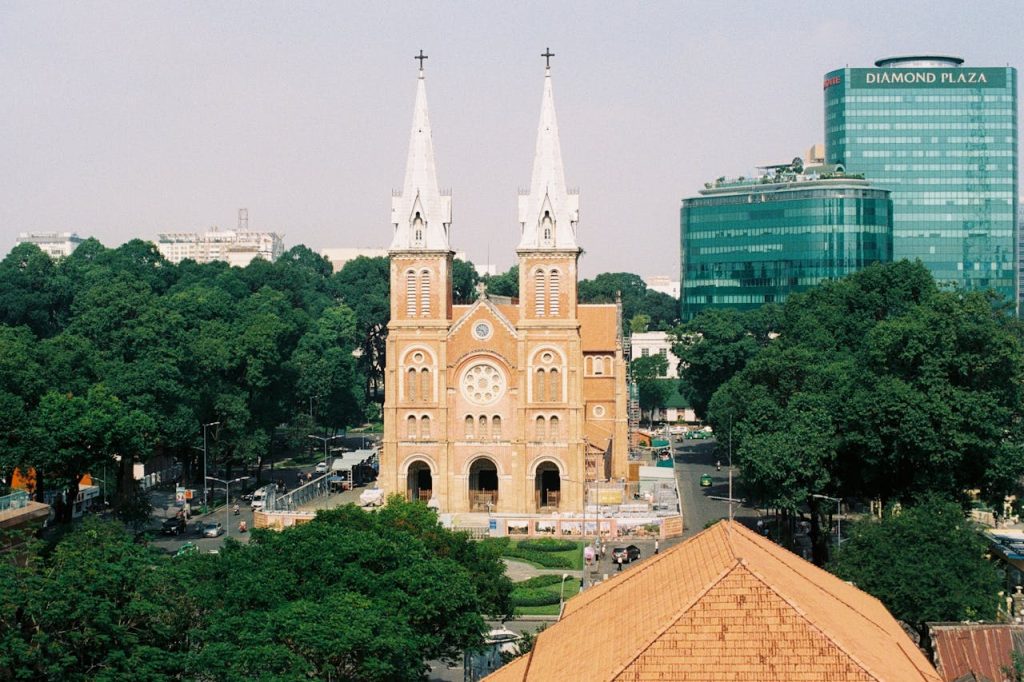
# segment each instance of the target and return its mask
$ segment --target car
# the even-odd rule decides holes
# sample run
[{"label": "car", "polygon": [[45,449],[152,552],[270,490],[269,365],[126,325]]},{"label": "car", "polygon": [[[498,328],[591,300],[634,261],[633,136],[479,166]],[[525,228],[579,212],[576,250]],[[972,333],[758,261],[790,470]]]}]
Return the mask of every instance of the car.
[{"label": "car", "polygon": [[700,476],[699,483],[700,487],[711,487],[713,484],[713,480],[710,474],[705,473]]},{"label": "car", "polygon": [[272,486],[267,485],[257,490],[250,496],[251,502],[250,506],[254,511],[258,511],[264,509],[266,498]]},{"label": "car", "polygon": [[315,468],[315,473],[320,474],[325,474],[327,471],[327,462],[319,462]]},{"label": "car", "polygon": [[622,558],[623,563],[631,563],[632,561],[639,560],[641,555],[640,550],[637,546],[633,545],[628,545],[630,546],[613,548],[612,553],[613,562],[618,562],[620,555]]},{"label": "car", "polygon": [[181,516],[175,516],[164,520],[161,527],[161,533],[165,535],[171,535],[176,536],[186,531],[187,527],[186,521]]},{"label": "car", "polygon": [[217,537],[221,535],[225,532],[222,524],[218,522],[207,522],[202,524],[201,529],[201,533],[203,537]]},{"label": "car", "polygon": [[174,556],[179,557],[184,556],[188,554],[198,553],[199,549],[197,545],[191,542],[186,542],[178,549]]}]

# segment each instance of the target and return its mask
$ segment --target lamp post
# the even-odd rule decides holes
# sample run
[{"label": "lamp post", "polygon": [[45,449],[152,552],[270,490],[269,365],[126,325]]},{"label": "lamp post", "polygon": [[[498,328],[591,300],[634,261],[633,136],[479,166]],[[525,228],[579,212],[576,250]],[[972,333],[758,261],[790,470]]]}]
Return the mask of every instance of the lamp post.
[{"label": "lamp post", "polygon": [[226,519],[225,528],[226,535],[230,537],[230,485],[234,483],[240,482],[248,479],[248,476],[239,477],[230,481],[226,481],[218,478],[206,476],[209,480],[213,480],[224,485],[226,498],[225,503],[225,515]]},{"label": "lamp post", "polygon": [[830,496],[819,494],[811,494],[810,497],[818,499],[823,499],[836,502],[837,506],[837,536],[836,545],[837,549],[841,546],[841,498],[830,497]]},{"label": "lamp post", "polygon": [[560,621],[564,608],[564,582],[571,576],[567,573],[563,573],[561,578],[560,585],[560,600],[559,619]]},{"label": "lamp post", "polygon": [[204,508],[208,508],[208,487],[206,481],[207,477],[207,427],[214,426],[221,424],[217,420],[216,422],[206,423],[202,424],[203,430],[203,459],[204,481],[204,494],[203,501]]},{"label": "lamp post", "polygon": [[328,474],[330,470],[330,463],[328,460],[328,442],[337,439],[344,437],[339,435],[324,437],[309,434],[308,437],[314,439],[322,441],[324,446],[324,461],[327,468]]}]

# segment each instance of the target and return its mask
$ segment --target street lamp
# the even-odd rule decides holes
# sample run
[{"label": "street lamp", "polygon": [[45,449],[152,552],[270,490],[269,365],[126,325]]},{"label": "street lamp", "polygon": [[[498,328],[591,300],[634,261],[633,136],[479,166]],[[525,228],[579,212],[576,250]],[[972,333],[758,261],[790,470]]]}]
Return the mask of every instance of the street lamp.
[{"label": "street lamp", "polygon": [[[227,536],[230,536],[230,485],[234,483],[240,482],[248,479],[248,476],[239,477],[230,481],[226,481],[218,478],[206,476],[206,479],[213,480],[224,485],[226,498],[225,505],[225,514],[226,518],[225,529]],[[204,481],[204,488],[205,486],[205,479]]]},{"label": "street lamp", "polygon": [[203,424],[203,451],[204,487],[204,508],[208,508],[208,489],[206,479],[208,478],[207,473],[207,428],[211,426],[216,426],[221,423],[217,420],[216,422],[206,423]]},{"label": "street lamp", "polygon": [[337,439],[342,438],[344,436],[338,435],[327,437],[322,437],[311,434],[307,437],[322,441],[324,446],[324,460],[328,473],[330,470],[330,463],[328,460],[328,442]]},{"label": "street lamp", "polygon": [[836,545],[837,549],[841,546],[841,498],[830,497],[830,496],[819,494],[811,494],[810,497],[817,499],[823,499],[836,502],[837,506],[837,538]]},{"label": "street lamp", "polygon": [[563,573],[561,578],[560,585],[560,599],[559,620],[561,619],[562,613],[564,609],[564,583],[571,575],[567,573]]}]

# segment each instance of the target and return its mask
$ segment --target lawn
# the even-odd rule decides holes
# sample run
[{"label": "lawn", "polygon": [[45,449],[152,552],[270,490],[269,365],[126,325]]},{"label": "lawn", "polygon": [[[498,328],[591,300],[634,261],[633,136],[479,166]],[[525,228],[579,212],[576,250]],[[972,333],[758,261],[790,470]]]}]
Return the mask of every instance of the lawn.
[{"label": "lawn", "polygon": [[539,568],[578,570],[583,570],[583,552],[584,542],[559,538],[539,538],[514,541],[508,538],[496,538],[484,541],[497,544],[500,548],[500,556],[524,562]]},{"label": "lawn", "polygon": [[560,593],[562,589],[562,575],[546,574],[516,583],[512,595],[515,615],[558,615],[560,610],[560,594],[566,601],[580,592],[580,580],[574,576],[565,579],[564,591]]}]

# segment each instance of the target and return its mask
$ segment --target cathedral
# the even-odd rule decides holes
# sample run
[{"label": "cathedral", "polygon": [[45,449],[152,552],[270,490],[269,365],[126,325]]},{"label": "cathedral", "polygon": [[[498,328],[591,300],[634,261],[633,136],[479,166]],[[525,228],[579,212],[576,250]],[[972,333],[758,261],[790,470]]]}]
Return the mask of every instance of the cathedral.
[{"label": "cathedral", "polygon": [[628,449],[626,367],[623,352],[620,306],[613,304],[580,305],[577,300],[579,195],[566,187],[553,96],[550,61],[545,69],[540,117],[529,193],[520,193],[518,210],[521,235],[516,251],[519,267],[519,299],[491,298],[481,284],[474,304],[452,304],[451,194],[438,188],[421,57],[405,178],[401,193],[393,192],[391,219],[394,234],[390,245],[391,313],[386,350],[384,422],[379,484],[386,492],[428,502],[442,512],[486,512],[498,514],[549,514],[584,511],[587,494],[594,482],[625,478]]}]

